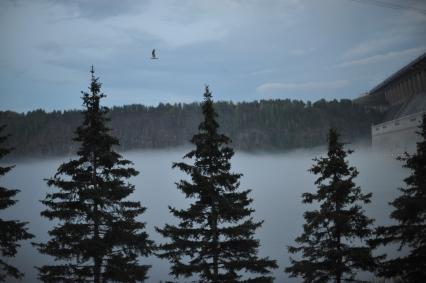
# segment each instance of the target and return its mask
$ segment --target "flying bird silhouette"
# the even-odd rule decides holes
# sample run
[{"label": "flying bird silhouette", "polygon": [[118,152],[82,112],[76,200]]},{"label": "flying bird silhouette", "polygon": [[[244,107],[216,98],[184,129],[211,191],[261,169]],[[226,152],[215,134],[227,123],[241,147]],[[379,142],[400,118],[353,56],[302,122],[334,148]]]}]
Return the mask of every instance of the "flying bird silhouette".
[{"label": "flying bird silhouette", "polygon": [[158,57],[156,57],[155,50],[154,48],[152,51],[152,55],[151,59],[158,59]]}]

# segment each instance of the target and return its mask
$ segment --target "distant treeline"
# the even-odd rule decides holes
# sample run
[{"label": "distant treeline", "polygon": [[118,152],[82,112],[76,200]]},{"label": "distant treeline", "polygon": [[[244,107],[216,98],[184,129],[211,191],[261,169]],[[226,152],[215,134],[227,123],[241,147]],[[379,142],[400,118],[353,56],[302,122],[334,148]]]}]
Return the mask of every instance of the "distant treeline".
[{"label": "distant treeline", "polygon": [[[381,122],[382,114],[354,103],[349,99],[327,101],[323,99],[313,103],[287,99],[285,100],[266,100],[236,103],[230,102],[216,102],[214,106],[218,113],[218,121],[221,126],[221,131],[231,138],[233,147],[240,150],[255,151],[287,150],[302,147],[310,147],[324,144],[329,127],[333,127],[341,132],[344,141],[351,142],[364,138],[370,139],[370,124]],[[131,105],[112,108],[109,115],[111,119],[109,126],[112,130],[113,135],[119,138],[122,150],[143,148],[152,149],[173,147],[187,144],[197,128],[202,118],[200,103],[180,104],[160,104],[154,108],[142,105]],[[11,135],[7,144],[16,148],[12,153],[16,156],[42,156],[72,154],[76,151],[76,143],[72,141],[75,129],[81,122],[82,117],[80,110],[46,112],[42,110],[36,110],[25,113],[19,113],[8,111],[0,111],[0,125],[7,124],[6,132]]]}]

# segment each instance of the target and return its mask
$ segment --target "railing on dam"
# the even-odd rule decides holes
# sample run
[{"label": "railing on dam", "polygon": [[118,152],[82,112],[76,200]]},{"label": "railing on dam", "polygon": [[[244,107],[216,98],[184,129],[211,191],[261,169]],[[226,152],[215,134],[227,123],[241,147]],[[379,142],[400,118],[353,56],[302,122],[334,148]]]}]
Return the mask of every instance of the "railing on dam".
[{"label": "railing on dam", "polygon": [[393,120],[387,121],[383,123],[375,125],[372,126],[372,135],[376,135],[385,134],[394,131],[404,130],[411,127],[416,128],[421,124],[423,112],[420,112],[409,115]]},{"label": "railing on dam", "polygon": [[415,133],[419,130],[418,128],[422,121],[423,111],[412,114],[372,126],[371,130],[372,132],[372,147],[389,150],[395,153],[401,153],[406,151],[411,152],[415,149],[416,143],[419,139],[419,136]]}]

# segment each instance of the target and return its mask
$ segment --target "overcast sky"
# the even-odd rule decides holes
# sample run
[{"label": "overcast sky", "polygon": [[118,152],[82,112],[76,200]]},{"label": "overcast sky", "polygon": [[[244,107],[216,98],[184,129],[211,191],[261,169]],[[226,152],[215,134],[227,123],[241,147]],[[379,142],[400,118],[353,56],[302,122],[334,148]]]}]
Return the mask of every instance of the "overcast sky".
[{"label": "overcast sky", "polygon": [[[249,101],[262,99],[283,98],[307,100],[353,98],[370,89],[403,66],[426,51],[426,15],[414,10],[392,9],[346,0],[202,0],[198,1],[80,0],[73,1],[61,0],[0,0],[0,110],[26,111],[41,108],[48,110],[81,108],[80,91],[88,89],[90,65],[94,65],[103,85],[107,105],[119,105],[136,103],[156,105],[160,102],[185,102],[200,101],[204,84],[209,84],[216,100]],[[381,0],[387,2],[426,9],[426,0]],[[160,60],[150,60],[152,48],[156,48]]]}]

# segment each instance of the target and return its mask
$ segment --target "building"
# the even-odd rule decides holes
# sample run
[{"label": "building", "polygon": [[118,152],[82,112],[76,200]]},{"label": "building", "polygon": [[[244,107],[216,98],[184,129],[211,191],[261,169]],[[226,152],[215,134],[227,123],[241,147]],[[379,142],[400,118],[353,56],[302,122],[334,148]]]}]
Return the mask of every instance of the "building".
[{"label": "building", "polygon": [[372,146],[377,149],[384,149],[393,153],[399,154],[405,152],[414,152],[416,147],[416,143],[418,140],[418,136],[416,133],[420,124],[421,124],[423,112],[419,112],[372,126]]},{"label": "building", "polygon": [[421,120],[423,113],[426,112],[426,53],[425,53],[402,68],[375,87],[366,94],[354,101],[385,112],[386,122],[377,125],[373,125],[371,129],[372,139],[372,147],[379,148],[390,150],[395,153],[400,153],[406,151],[414,151],[418,137],[416,132]]},{"label": "building", "polygon": [[425,94],[426,90],[426,53],[425,53],[395,73],[371,90],[369,93],[374,96],[384,96],[384,100],[391,106],[399,105],[404,103],[412,97],[419,94]]}]

